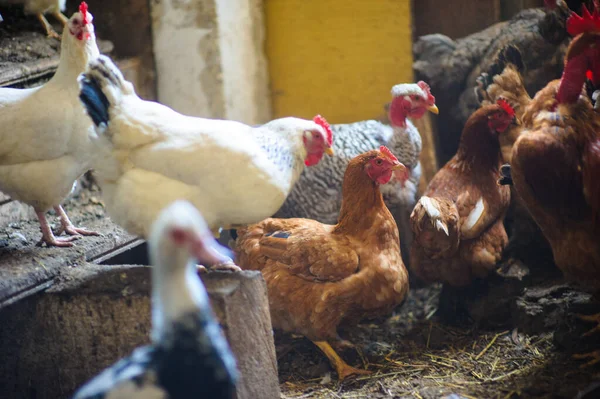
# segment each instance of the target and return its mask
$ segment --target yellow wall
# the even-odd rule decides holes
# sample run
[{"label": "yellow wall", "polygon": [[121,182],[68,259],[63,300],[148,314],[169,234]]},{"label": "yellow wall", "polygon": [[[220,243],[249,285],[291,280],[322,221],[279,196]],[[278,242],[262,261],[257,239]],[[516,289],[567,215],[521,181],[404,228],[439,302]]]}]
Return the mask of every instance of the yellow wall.
[{"label": "yellow wall", "polygon": [[390,89],[396,83],[408,82],[413,79],[412,70],[411,27],[410,0],[264,0],[267,32],[266,49],[269,65],[274,117],[291,116],[310,118],[320,112],[330,123],[344,123],[373,118],[384,115],[383,105],[391,100]]}]

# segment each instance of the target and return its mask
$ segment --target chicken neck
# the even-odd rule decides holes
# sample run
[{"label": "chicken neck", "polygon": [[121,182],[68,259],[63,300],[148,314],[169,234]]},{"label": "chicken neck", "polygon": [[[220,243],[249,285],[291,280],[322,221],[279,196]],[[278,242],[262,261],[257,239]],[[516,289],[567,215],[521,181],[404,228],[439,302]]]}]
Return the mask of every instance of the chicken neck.
[{"label": "chicken neck", "polygon": [[[342,203],[337,225],[336,226],[334,232],[344,234],[357,235],[369,231],[375,222],[379,212],[386,211],[392,219],[392,217],[384,203],[382,194],[378,186],[365,172],[361,163],[357,165],[349,167],[345,175],[342,188]],[[369,234],[374,233],[370,230]]]},{"label": "chicken neck", "polygon": [[470,169],[479,169],[483,168],[487,170],[494,169],[498,169],[501,158],[500,146],[497,133],[490,131],[487,118],[478,118],[473,121],[467,121],[461,137],[455,160],[456,162],[466,166]]},{"label": "chicken neck", "polygon": [[[73,86],[78,88],[77,80],[78,76],[86,70],[88,63],[100,55],[93,32],[91,37],[80,40],[71,34],[67,33],[63,35],[61,45],[61,54],[58,69],[50,82],[55,81],[70,82]],[[68,31],[68,26],[64,28]]]},{"label": "chicken neck", "polygon": [[[181,251],[174,250],[163,253],[157,253],[154,257],[158,259],[153,264],[158,266],[154,266],[152,272],[152,328],[151,337],[154,343],[162,341],[172,333],[171,328],[179,319],[186,314],[196,312],[203,315],[209,310],[208,297],[202,286],[196,271],[196,264],[188,260],[189,255]],[[182,261],[185,267],[181,267]]]}]

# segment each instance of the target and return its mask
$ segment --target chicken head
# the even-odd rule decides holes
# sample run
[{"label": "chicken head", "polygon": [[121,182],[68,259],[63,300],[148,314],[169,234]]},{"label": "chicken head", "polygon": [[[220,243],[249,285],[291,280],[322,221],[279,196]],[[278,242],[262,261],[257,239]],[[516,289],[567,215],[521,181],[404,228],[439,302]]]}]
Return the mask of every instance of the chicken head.
[{"label": "chicken head", "polygon": [[365,167],[367,174],[372,180],[378,184],[387,184],[393,176],[403,184],[409,177],[408,169],[401,163],[398,160],[387,147],[381,146],[377,155],[369,159]]},{"label": "chicken head", "polygon": [[389,108],[389,119],[394,126],[405,127],[407,117],[416,119],[420,118],[428,111],[438,115],[438,109],[435,103],[435,98],[431,93],[430,88],[424,81],[420,81],[416,84],[400,84],[393,86],[391,91],[393,98]]},{"label": "chicken head", "polygon": [[303,139],[307,154],[305,161],[305,166],[312,166],[318,164],[324,154],[331,156],[335,155],[332,148],[333,140],[333,134],[330,125],[321,115],[317,115],[312,119],[321,129],[316,129],[306,130],[304,133]]}]

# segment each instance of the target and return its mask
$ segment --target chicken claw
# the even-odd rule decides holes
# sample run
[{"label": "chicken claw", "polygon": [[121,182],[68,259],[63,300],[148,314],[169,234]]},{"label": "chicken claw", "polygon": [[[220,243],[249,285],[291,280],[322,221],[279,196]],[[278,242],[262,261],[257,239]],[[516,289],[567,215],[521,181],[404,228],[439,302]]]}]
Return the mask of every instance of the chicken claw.
[{"label": "chicken claw", "polygon": [[371,374],[372,372],[368,370],[358,369],[351,366],[346,363],[335,351],[328,342],[324,341],[312,341],[327,357],[336,370],[340,382],[347,378],[352,376],[365,375]]},{"label": "chicken claw", "polygon": [[594,365],[600,362],[600,350],[596,350],[596,351],[589,352],[589,353],[577,354],[572,355],[572,358],[577,359],[592,359],[579,367],[582,368],[586,368]]},{"label": "chicken claw", "polygon": [[40,225],[42,233],[42,237],[40,241],[35,246],[40,246],[45,243],[47,246],[68,247],[74,246],[71,241],[78,239],[80,237],[76,236],[61,238],[56,238],[51,229],[48,223],[44,212],[36,212]]},{"label": "chicken claw", "polygon": [[[579,314],[575,314],[575,316],[581,320],[594,323],[594,322],[598,324],[593,328],[588,331],[582,336],[586,337],[592,335],[598,332],[600,332],[600,313],[595,313],[597,314],[589,315]],[[600,362],[600,357],[599,360]]]},{"label": "chicken claw", "polygon": [[54,209],[59,217],[61,224],[61,226],[57,234],[61,234],[64,232],[69,235],[74,236],[82,235],[85,236],[99,236],[100,234],[94,231],[90,231],[83,228],[78,228],[73,225],[61,205],[54,207]]}]

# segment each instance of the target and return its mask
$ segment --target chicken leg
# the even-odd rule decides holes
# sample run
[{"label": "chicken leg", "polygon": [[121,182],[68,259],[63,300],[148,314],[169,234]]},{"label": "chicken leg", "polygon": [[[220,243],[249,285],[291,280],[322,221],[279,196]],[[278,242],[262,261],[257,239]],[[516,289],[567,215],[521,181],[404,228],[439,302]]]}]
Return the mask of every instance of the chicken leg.
[{"label": "chicken leg", "polygon": [[56,32],[48,21],[42,13],[38,13],[40,14],[36,14],[36,16],[43,26],[45,30],[48,37],[52,37],[61,40],[61,36]]},{"label": "chicken leg", "polygon": [[338,375],[338,379],[341,381],[351,376],[371,374],[371,371],[359,369],[353,367],[349,365],[338,355],[328,342],[324,341],[312,341],[327,357],[335,369]]},{"label": "chicken leg", "polygon": [[61,227],[57,233],[59,236],[63,232],[67,233],[68,235],[75,236],[81,235],[86,236],[97,236],[100,234],[94,231],[90,231],[83,228],[78,228],[73,225],[68,216],[64,210],[61,205],[53,207],[59,217],[61,225]]}]

